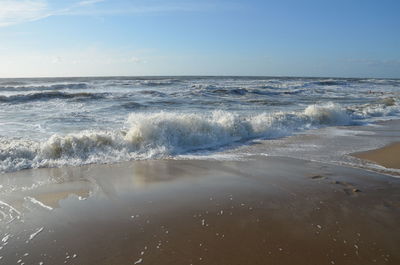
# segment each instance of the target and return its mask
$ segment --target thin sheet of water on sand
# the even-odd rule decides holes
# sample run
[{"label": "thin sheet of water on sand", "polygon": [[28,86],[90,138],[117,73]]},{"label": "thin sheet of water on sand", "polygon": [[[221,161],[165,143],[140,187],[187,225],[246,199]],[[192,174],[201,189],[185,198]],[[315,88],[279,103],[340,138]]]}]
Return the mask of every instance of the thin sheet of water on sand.
[{"label": "thin sheet of water on sand", "polygon": [[[140,161],[129,163],[71,168],[28,170],[2,176],[1,210],[3,214],[1,225],[2,237],[0,254],[3,264],[40,264],[112,264],[329,264],[398,264],[400,260],[398,249],[400,242],[399,179],[361,170],[293,159],[253,156],[244,161],[204,161],[184,160]],[[43,184],[34,186],[38,182]]]}]

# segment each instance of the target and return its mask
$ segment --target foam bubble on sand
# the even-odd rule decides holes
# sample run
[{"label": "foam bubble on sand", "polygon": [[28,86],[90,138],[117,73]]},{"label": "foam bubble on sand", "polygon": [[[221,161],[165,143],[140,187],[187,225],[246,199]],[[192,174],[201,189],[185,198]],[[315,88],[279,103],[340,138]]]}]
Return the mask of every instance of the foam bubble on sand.
[{"label": "foam bubble on sand", "polygon": [[32,197],[26,196],[28,197],[23,198],[27,201],[29,201],[43,208],[51,211],[52,209],[53,211],[53,208],[47,205],[46,205],[43,203]]},{"label": "foam bubble on sand", "polygon": [[143,259],[141,258],[139,259],[138,260],[134,262],[134,264],[138,264],[142,263]]},{"label": "foam bubble on sand", "polygon": [[10,235],[8,234],[7,234],[2,238],[1,242],[6,243],[7,243],[7,242],[9,239]]},{"label": "foam bubble on sand", "polygon": [[33,233],[29,236],[29,240],[27,241],[30,241],[34,239],[37,235],[43,231],[44,227],[42,227],[40,228]]},{"label": "foam bubble on sand", "polygon": [[9,223],[13,222],[16,219],[20,219],[22,215],[21,212],[20,212],[12,206],[6,203],[7,202],[0,201],[0,214],[2,215],[2,219],[0,219],[2,221]]}]

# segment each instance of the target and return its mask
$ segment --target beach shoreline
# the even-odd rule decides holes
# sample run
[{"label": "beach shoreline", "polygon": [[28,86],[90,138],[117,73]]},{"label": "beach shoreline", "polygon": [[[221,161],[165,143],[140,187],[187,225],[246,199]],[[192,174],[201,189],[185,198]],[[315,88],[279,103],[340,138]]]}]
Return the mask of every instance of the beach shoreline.
[{"label": "beach shoreline", "polygon": [[400,169],[400,143],[396,142],[388,145],[381,148],[371,150],[363,152],[352,154],[355,157],[366,160],[370,161],[379,165],[387,168]]},{"label": "beach shoreline", "polygon": [[400,48],[399,20],[400,1],[337,2],[333,1],[235,1],[153,0],[149,1],[105,0],[0,0],[0,265],[400,265]]},{"label": "beach shoreline", "polygon": [[[177,157],[170,159],[136,161],[108,164],[31,169],[2,174],[0,180],[0,262],[7,264],[73,264],[95,265],[126,264],[212,264],[219,265],[296,264],[301,265],[318,264],[398,264],[400,260],[398,249],[400,242],[400,193],[400,178],[392,177],[393,169],[380,167],[375,170],[364,154],[389,160],[397,150],[400,121],[394,120],[363,126],[324,128],[280,140],[267,140],[218,153],[217,156]],[[347,152],[354,149],[365,150],[365,142],[379,149],[361,153]],[[350,163],[330,162],[341,157]],[[294,156],[267,155],[287,153]],[[309,146],[321,146],[316,151]],[[335,145],[336,156],[331,156]],[[372,139],[380,140],[371,144]]]},{"label": "beach shoreline", "polygon": [[[27,264],[95,264],[161,264],[216,264],[397,264],[400,260],[397,247],[400,242],[400,230],[397,224],[400,219],[399,196],[400,180],[364,170],[288,158],[252,156],[245,161],[152,160],[106,165],[30,170],[2,175],[2,190],[13,187],[13,191],[2,193],[2,212],[11,215],[1,222],[3,234],[0,255],[5,265],[20,262]],[[33,189],[25,188],[49,179],[53,181]]]}]

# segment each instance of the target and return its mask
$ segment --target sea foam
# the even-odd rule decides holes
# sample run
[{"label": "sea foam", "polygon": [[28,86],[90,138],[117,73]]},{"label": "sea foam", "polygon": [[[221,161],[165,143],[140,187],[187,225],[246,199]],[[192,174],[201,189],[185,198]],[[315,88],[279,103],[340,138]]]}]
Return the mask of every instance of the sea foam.
[{"label": "sea foam", "polygon": [[[223,111],[216,111],[206,114],[168,112],[148,113],[139,113],[129,114],[126,129],[97,131],[91,130],[65,135],[54,135],[44,142],[38,142],[20,139],[14,140],[0,139],[1,150],[0,155],[0,170],[5,171],[11,171],[26,168],[112,162],[128,160],[163,157],[200,149],[221,147],[235,142],[248,140],[261,137],[273,138],[287,135],[296,130],[302,129],[315,123],[334,122],[338,120],[336,106],[330,106],[309,111],[308,107],[304,113],[264,113],[252,116],[243,116],[235,113]],[[339,113],[340,121],[344,120],[343,113]],[[323,111],[323,115],[316,115]]]},{"label": "sea foam", "polygon": [[384,105],[368,106],[361,110],[356,110],[342,107],[336,104],[329,103],[322,105],[311,105],[298,112],[269,112],[248,114],[224,111],[216,111],[204,113],[189,113],[166,111],[150,113],[132,113],[128,116],[125,127],[120,129],[88,130],[64,135],[56,134],[44,141],[37,141],[22,139],[11,139],[0,138],[0,171],[5,172],[14,171],[27,168],[54,167],[69,165],[81,165],[95,163],[106,163],[153,158],[163,158],[204,149],[214,149],[229,146],[235,143],[242,143],[255,139],[272,139],[287,136],[296,132],[323,126],[350,125],[357,119],[361,119],[367,115],[374,115],[373,110],[381,115],[383,111],[398,111],[398,106],[388,106]]}]

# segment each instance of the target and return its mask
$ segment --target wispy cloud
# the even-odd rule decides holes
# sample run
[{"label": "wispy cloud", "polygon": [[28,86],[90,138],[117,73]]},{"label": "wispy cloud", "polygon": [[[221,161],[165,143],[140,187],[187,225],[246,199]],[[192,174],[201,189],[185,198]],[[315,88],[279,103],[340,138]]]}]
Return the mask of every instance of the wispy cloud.
[{"label": "wispy cloud", "polygon": [[112,75],[142,75],[146,74],[146,68],[149,74],[149,69],[154,66],[155,61],[157,61],[157,54],[150,50],[146,49],[141,50],[129,49],[111,49],[94,46],[82,47],[78,49],[61,49],[41,51],[37,51],[27,50],[16,53],[11,52],[7,50],[2,51],[0,45],[0,56],[1,60],[0,69],[0,77],[37,76],[73,76]]},{"label": "wispy cloud", "polygon": [[347,62],[359,64],[371,67],[400,67],[400,60],[398,59],[391,59],[387,60],[379,59],[348,59]]},{"label": "wispy cloud", "polygon": [[[174,1],[166,3],[163,1],[150,1],[146,2],[142,1],[118,1],[116,0],[111,3],[109,0],[107,3],[108,4],[101,7],[93,8],[83,8],[83,5],[84,6],[96,4],[102,2],[106,2],[103,0],[85,0],[87,1],[82,1],[76,6],[63,13],[63,15],[96,15],[100,16],[115,15],[138,14],[158,13],[177,12],[187,12],[202,11],[211,10],[217,8],[217,4],[210,2],[206,1],[202,2],[190,1]],[[82,8],[77,8],[75,7],[81,6]]]},{"label": "wispy cloud", "polygon": [[50,11],[49,13],[47,2],[43,0],[0,0],[0,27],[2,27],[20,23],[30,21],[41,19],[51,15]]},{"label": "wispy cloud", "polygon": [[85,1],[81,1],[77,3],[77,5],[82,6],[92,5],[98,3],[106,1],[104,0],[83,0]]},{"label": "wispy cloud", "polygon": [[[83,15],[105,15],[132,14],[153,13],[202,11],[214,9],[218,6],[215,3],[206,1],[201,3],[194,1],[184,1],[167,3],[160,1],[153,1],[145,3],[141,1],[134,1],[128,2],[122,1],[92,0],[70,1],[66,3],[59,1],[55,7],[55,2],[51,2],[47,0],[0,0],[0,27],[8,26],[16,24],[39,20],[45,18],[52,16]],[[107,4],[105,6],[97,5],[101,3]]]},{"label": "wispy cloud", "polygon": [[0,27],[3,27],[21,23],[39,20],[45,18],[52,16],[65,15],[71,15],[80,10],[81,9],[86,9],[105,0],[87,0],[71,2],[67,4],[58,3],[57,7],[54,6],[54,1],[51,5],[48,0],[0,0]]}]

